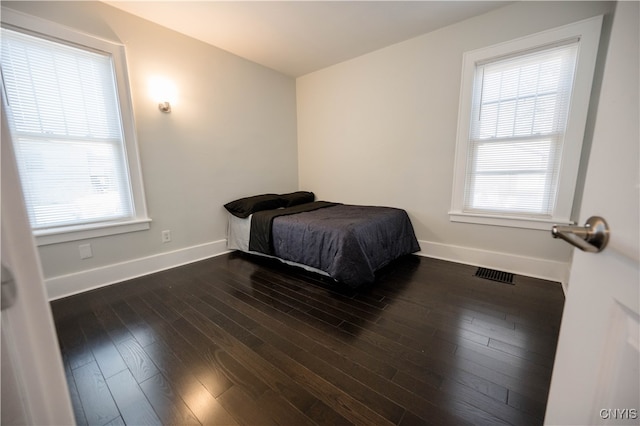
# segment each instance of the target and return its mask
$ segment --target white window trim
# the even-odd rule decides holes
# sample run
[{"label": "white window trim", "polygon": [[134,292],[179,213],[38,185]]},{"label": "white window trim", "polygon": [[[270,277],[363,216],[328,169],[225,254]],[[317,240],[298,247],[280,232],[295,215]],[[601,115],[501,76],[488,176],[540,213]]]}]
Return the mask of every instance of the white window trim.
[{"label": "white window trim", "polygon": [[146,230],[150,228],[151,219],[148,217],[136,137],[134,117],[129,87],[129,80],[127,72],[125,48],[122,44],[89,35],[53,22],[1,7],[1,23],[42,35],[47,38],[54,38],[106,52],[112,56],[116,78],[117,90],[124,137],[126,160],[128,168],[135,213],[133,217],[125,221],[109,221],[72,226],[60,227],[48,230],[33,231],[38,246],[118,234]]},{"label": "white window trim", "polygon": [[[532,229],[549,230],[549,224],[570,224],[576,186],[594,73],[603,18],[601,15],[592,18],[496,45],[468,52],[463,55],[463,62],[454,169],[452,203],[449,215],[450,221]],[[534,218],[522,216],[464,212],[464,198],[474,80],[476,64],[490,59],[525,51],[572,38],[580,38],[576,68],[575,79],[563,149],[558,187],[558,196],[554,215],[550,218]]]}]

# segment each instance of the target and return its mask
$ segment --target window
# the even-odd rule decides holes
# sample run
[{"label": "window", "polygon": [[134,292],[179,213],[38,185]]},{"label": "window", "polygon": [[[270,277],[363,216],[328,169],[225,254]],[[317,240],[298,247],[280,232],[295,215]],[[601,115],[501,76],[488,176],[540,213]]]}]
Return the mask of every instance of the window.
[{"label": "window", "polygon": [[463,68],[463,84],[461,98],[451,219],[457,221],[546,229],[549,222],[568,223],[571,215],[599,35],[600,17],[500,45],[465,54]]},{"label": "window", "polygon": [[[2,48],[1,62],[5,101],[18,168],[30,222],[39,244],[58,242],[145,229],[149,227],[139,173],[128,92],[122,47],[40,21],[39,31],[50,29],[47,36],[8,23],[3,9]],[[35,20],[16,14],[15,20],[28,24]],[[72,36],[63,40],[60,36]]]}]

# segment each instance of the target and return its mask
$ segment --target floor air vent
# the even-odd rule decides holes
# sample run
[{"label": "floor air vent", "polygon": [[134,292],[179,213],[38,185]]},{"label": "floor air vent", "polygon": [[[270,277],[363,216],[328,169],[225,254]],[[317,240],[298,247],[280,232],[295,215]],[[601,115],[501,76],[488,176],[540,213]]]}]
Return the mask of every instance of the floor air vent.
[{"label": "floor air vent", "polygon": [[501,271],[484,268],[481,267],[476,270],[475,276],[485,279],[507,284],[515,285],[513,279],[515,274],[508,273]]}]

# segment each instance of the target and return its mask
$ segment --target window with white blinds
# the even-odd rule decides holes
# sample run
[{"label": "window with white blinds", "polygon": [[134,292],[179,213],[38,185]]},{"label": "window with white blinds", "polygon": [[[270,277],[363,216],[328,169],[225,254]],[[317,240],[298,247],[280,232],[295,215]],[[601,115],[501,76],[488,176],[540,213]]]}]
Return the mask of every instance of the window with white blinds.
[{"label": "window with white blinds", "polygon": [[547,229],[547,222],[569,223],[576,185],[597,50],[602,16],[465,54],[463,66],[463,84],[461,92],[451,220],[455,221]]},{"label": "window with white blinds", "polygon": [[[49,241],[56,242],[84,238],[78,231],[94,228],[106,228],[147,219],[139,176],[131,177],[129,160],[138,161],[134,141],[127,141],[122,116],[122,97],[117,84],[127,83],[118,81],[116,58],[111,52],[3,25],[1,62],[4,100],[29,220],[36,236],[74,231],[75,236]],[[106,231],[104,235],[129,231],[121,230]],[[109,43],[98,40],[101,47]],[[127,132],[131,134],[132,121]],[[130,105],[123,106],[130,112]]]},{"label": "window with white blinds", "polygon": [[475,212],[501,212],[534,216],[551,217],[554,209],[562,149],[574,77],[577,47],[577,40],[565,45],[553,47],[504,59],[493,60],[476,66],[471,130],[468,153],[464,211]]},{"label": "window with white blinds", "polygon": [[36,230],[53,227],[127,218],[132,216],[132,203],[124,157],[122,133],[112,64],[109,56],[14,31],[2,29],[2,72],[13,125],[14,149],[21,179],[28,213],[32,228]]}]

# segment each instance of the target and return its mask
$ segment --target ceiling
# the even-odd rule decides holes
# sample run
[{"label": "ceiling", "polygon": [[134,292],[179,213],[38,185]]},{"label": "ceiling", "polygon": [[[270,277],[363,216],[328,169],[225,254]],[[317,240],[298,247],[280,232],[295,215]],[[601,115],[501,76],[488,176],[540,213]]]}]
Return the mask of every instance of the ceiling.
[{"label": "ceiling", "polygon": [[452,24],[506,5],[506,1],[104,1],[110,5],[220,48],[290,76],[297,77]]}]

